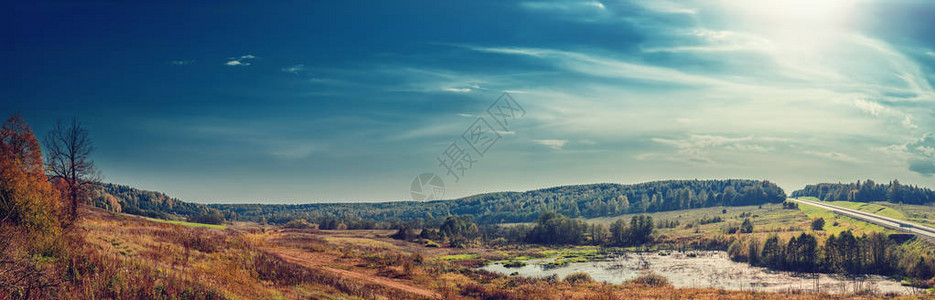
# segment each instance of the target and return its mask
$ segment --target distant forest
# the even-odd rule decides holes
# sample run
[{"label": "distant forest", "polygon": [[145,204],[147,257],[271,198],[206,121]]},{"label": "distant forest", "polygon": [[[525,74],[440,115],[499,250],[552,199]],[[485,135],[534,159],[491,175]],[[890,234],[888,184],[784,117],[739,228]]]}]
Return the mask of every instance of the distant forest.
[{"label": "distant forest", "polygon": [[219,211],[202,204],[186,202],[180,200],[159,192],[141,190],[127,186],[107,183],[102,183],[96,188],[92,190],[92,205],[101,208],[113,211],[155,218],[170,219],[172,215],[187,217],[206,215],[220,215]]},{"label": "distant forest", "polygon": [[479,224],[529,222],[536,221],[543,212],[551,211],[570,217],[594,217],[613,216],[628,213],[642,213],[706,207],[757,205],[767,203],[782,203],[785,199],[785,192],[775,184],[765,181],[729,179],[725,180],[676,180],[658,181],[631,185],[611,184],[596,184],[565,186],[522,192],[503,192],[483,194],[458,199],[424,202],[342,203],[327,203],[292,205],[246,204],[211,204],[207,206],[223,212],[228,211],[241,220],[282,224],[294,219],[304,219],[312,223],[325,224],[344,223],[347,228],[369,228],[376,222],[392,222],[419,220],[441,223],[448,215],[469,215]]},{"label": "distant forest", "polygon": [[791,197],[815,197],[823,201],[855,201],[860,202],[883,201],[895,203],[914,204],[922,205],[935,202],[935,191],[925,188],[909,185],[904,185],[895,180],[886,184],[878,184],[871,180],[853,183],[824,183],[806,186],[804,189],[793,192]]}]

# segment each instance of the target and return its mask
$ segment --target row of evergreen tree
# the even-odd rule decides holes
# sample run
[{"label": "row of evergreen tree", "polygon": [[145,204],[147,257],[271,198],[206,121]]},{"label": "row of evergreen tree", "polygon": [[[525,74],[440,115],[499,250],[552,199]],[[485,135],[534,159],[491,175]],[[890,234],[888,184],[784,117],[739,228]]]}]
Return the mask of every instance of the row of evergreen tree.
[{"label": "row of evergreen tree", "polygon": [[898,203],[923,205],[935,202],[935,191],[930,189],[911,185],[903,185],[897,180],[884,184],[879,184],[869,179],[863,182],[859,181],[855,183],[825,183],[809,185],[802,189],[792,193],[792,197],[815,197],[824,201],[855,201],[860,202],[883,201]]}]

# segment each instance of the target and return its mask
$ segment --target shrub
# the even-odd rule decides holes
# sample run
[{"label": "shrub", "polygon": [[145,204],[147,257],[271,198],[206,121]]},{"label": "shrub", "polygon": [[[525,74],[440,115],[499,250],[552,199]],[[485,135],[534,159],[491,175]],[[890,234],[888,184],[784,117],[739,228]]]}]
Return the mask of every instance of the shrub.
[{"label": "shrub", "polygon": [[199,230],[185,229],[179,236],[182,245],[187,249],[194,249],[206,253],[212,253],[218,250],[218,246],[223,238],[223,236],[210,236],[206,230]]},{"label": "shrub", "polygon": [[319,225],[307,222],[305,219],[293,219],[287,223],[283,226],[284,228],[297,229],[317,229]]},{"label": "shrub", "polygon": [[711,218],[709,218],[706,216],[705,216],[700,219],[699,219],[698,223],[702,225],[707,224],[723,222],[723,220],[720,216],[716,216]]},{"label": "shrub", "polygon": [[460,287],[461,291],[461,295],[466,296],[475,297],[479,298],[487,294],[486,288],[482,285],[477,283],[470,282]]},{"label": "shrub", "polygon": [[818,231],[819,230],[823,230],[825,223],[824,219],[820,217],[817,217],[813,219],[811,223],[811,229],[814,230]]},{"label": "shrub", "polygon": [[526,263],[522,261],[509,261],[511,262],[503,263],[504,267],[509,268],[517,268],[526,266]]},{"label": "shrub", "polygon": [[575,273],[569,274],[569,275],[565,277],[564,281],[573,284],[584,283],[588,283],[593,282],[593,281],[592,277],[588,274],[584,272],[577,272]]},{"label": "shrub", "polygon": [[740,227],[735,223],[731,223],[726,225],[722,228],[722,231],[727,234],[732,234],[737,233],[740,229]]},{"label": "shrub", "polygon": [[649,286],[654,287],[670,286],[671,285],[667,278],[663,276],[653,273],[642,275],[638,277],[631,280],[627,281],[628,284],[636,284]]},{"label": "shrub", "polygon": [[186,217],[188,222],[206,224],[212,224],[217,225],[222,224],[225,220],[221,215],[217,214],[199,214]]},{"label": "shrub", "polygon": [[424,262],[424,257],[419,253],[413,253],[410,257],[414,263],[419,264],[425,263]]},{"label": "shrub", "polygon": [[744,243],[740,240],[734,240],[728,248],[728,254],[731,260],[736,261],[747,261],[748,259],[747,253],[744,251],[745,247]]},{"label": "shrub", "polygon": [[418,236],[415,233],[414,229],[408,226],[403,226],[398,229],[397,233],[394,234],[390,236],[391,238],[400,240],[409,241],[414,239]]},{"label": "shrub", "polygon": [[741,223],[740,232],[743,233],[752,233],[753,231],[753,225],[750,219],[748,217],[746,220],[745,218],[742,224]]}]

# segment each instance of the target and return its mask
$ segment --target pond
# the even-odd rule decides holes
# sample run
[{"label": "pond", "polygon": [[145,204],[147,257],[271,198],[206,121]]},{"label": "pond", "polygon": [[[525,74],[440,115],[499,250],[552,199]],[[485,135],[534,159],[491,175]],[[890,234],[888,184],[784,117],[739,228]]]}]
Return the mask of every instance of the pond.
[{"label": "pond", "polygon": [[512,274],[530,277],[547,277],[555,274],[560,280],[571,273],[582,272],[588,273],[594,280],[617,284],[650,272],[664,276],[677,288],[720,288],[732,290],[779,292],[795,290],[806,291],[816,291],[819,286],[821,292],[834,293],[852,293],[856,290],[871,289],[879,293],[893,293],[906,294],[912,292],[910,288],[901,286],[900,282],[881,276],[866,276],[857,281],[835,275],[822,274],[817,277],[813,274],[792,272],[779,272],[732,261],[724,251],[692,251],[690,252],[662,252],[626,253],[606,260],[572,263],[556,268],[548,268],[543,265],[551,261],[555,258],[526,260],[527,266],[508,268],[501,263],[488,264],[481,269],[508,275]]}]

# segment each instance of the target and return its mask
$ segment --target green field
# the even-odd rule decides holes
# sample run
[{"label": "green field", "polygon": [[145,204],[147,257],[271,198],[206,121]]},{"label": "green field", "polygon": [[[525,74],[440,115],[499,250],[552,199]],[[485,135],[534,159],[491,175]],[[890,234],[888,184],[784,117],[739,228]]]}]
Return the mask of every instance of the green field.
[{"label": "green field", "polygon": [[223,225],[206,224],[189,222],[182,221],[166,220],[150,218],[144,218],[150,221],[164,223],[173,224],[192,227],[201,227],[219,229],[224,229],[228,226]]},{"label": "green field", "polygon": [[[926,225],[935,226],[935,206],[902,204],[886,202],[875,202],[867,203],[863,202],[841,201],[825,201],[824,203],[857,210],[897,219],[918,223]],[[805,200],[821,201],[814,197],[800,197]]]},{"label": "green field", "polygon": [[801,199],[821,202],[833,205],[879,215],[902,220],[907,220],[906,215],[901,210],[883,205],[884,202],[876,202],[870,203],[846,201],[821,201],[814,197],[801,197]]},{"label": "green field", "polygon": [[[763,237],[773,234],[786,238],[804,232],[813,232],[810,227],[811,220],[816,217],[825,218],[826,224],[823,231],[813,231],[818,237],[826,237],[831,234],[838,234],[843,231],[850,230],[856,234],[860,234],[872,231],[881,231],[892,232],[882,227],[836,214],[813,206],[805,205],[799,205],[799,209],[783,209],[781,204],[765,204],[759,206],[717,207],[650,213],[655,223],[661,220],[678,221],[679,225],[674,228],[657,228],[655,233],[673,238],[700,237],[725,234],[724,229],[728,224],[739,225],[746,218],[750,218],[754,225],[754,231],[751,235]],[[588,219],[587,222],[608,225],[621,218],[628,221],[634,214],[627,214],[619,216]],[[705,218],[712,218],[718,216],[724,220],[717,223],[699,224],[698,220]],[[896,212],[891,208],[886,210]],[[886,207],[878,206],[877,209]]]},{"label": "green field", "polygon": [[470,254],[457,254],[438,257],[437,260],[452,261],[466,260],[477,259],[479,256],[476,254],[468,253]]},{"label": "green field", "polygon": [[[661,220],[670,221],[678,221],[679,225],[673,228],[657,228],[655,233],[666,239],[695,238],[702,238],[725,234],[725,227],[730,225],[739,226],[745,218],[750,218],[755,227],[753,235],[765,235],[771,233],[777,233],[797,231],[807,229],[806,225],[809,219],[798,210],[783,209],[781,204],[765,204],[761,206],[716,207],[649,213],[656,224]],[[619,216],[588,219],[587,222],[608,225],[619,219],[629,221],[634,214],[627,214]],[[720,217],[724,221],[700,225],[699,219]]]},{"label": "green field", "polygon": [[935,206],[925,205],[920,205],[900,204],[885,202],[875,202],[873,203],[900,212],[904,215],[903,220],[909,221],[931,226],[935,226]]},{"label": "green field", "polygon": [[850,230],[856,234],[873,231],[882,232],[888,232],[893,233],[894,231],[884,228],[880,226],[861,221],[845,216],[814,206],[800,203],[799,205],[799,209],[808,216],[809,219],[819,217],[824,218],[825,222],[824,231],[830,234],[837,234],[846,230]]}]

